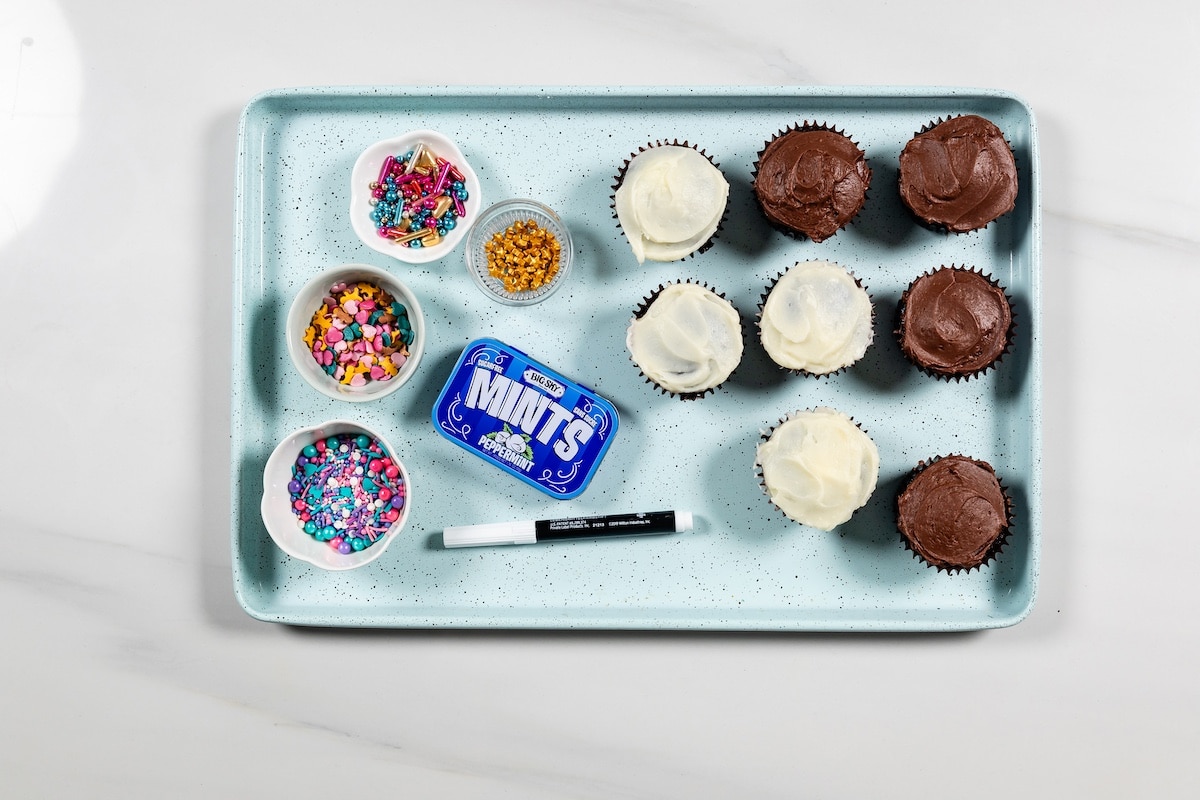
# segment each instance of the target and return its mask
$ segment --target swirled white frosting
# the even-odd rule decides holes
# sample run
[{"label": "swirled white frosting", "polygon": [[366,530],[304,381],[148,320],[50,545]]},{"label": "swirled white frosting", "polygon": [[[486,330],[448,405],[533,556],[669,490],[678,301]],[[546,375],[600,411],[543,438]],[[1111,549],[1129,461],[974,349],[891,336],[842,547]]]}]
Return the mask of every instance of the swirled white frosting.
[{"label": "swirled white frosting", "polygon": [[786,368],[802,370],[816,374],[826,374],[850,365],[862,357],[873,338],[871,302],[867,293],[844,268],[827,261],[809,261],[796,264],[780,278],[770,292],[763,307],[759,325],[762,344],[773,361]]},{"label": "swirled white frosting", "polygon": [[846,415],[829,407],[795,413],[775,429],[769,438],[758,446],[756,464],[761,470],[764,487],[772,502],[790,518],[803,524],[827,531],[849,520],[855,510],[863,506],[875,490],[879,467],[879,456],[875,443]]},{"label": "swirled white frosting", "polygon": [[743,351],[740,316],[731,303],[705,287],[689,283],[667,285],[656,297],[642,316],[632,320],[627,330],[626,343],[633,361],[647,378],[668,391],[679,394],[705,391],[725,381],[740,362]]},{"label": "swirled white frosting", "polygon": [[707,158],[691,147],[664,145],[644,150],[631,160],[615,194],[615,208],[620,225],[639,263],[649,260],[663,262],[681,259],[695,251],[715,233],[725,209],[730,187],[721,172]]}]

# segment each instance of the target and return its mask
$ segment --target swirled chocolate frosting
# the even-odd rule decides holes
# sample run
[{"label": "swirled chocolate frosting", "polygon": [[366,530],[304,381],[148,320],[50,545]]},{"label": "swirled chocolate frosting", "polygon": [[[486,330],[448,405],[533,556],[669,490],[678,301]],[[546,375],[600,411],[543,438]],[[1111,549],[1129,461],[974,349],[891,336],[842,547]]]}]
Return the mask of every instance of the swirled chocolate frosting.
[{"label": "swirled chocolate frosting", "polygon": [[1004,291],[979,273],[957,267],[942,267],[915,280],[901,296],[899,332],[900,346],[906,356],[924,370],[947,377],[966,377],[985,369],[998,360],[1008,347],[1012,328],[1012,309]]},{"label": "swirled chocolate frosting", "polygon": [[800,128],[782,133],[769,143],[759,157],[753,187],[759,205],[767,219],[777,226],[806,236],[817,243],[827,239],[850,221],[862,209],[872,176],[863,152],[845,135],[831,130]]},{"label": "swirled chocolate frosting", "polygon": [[1008,502],[992,467],[984,462],[953,454],[940,459],[917,471],[898,496],[898,527],[909,547],[930,565],[943,569],[970,569],[982,564],[996,553],[1009,526]]},{"label": "swirled chocolate frosting", "polygon": [[900,155],[899,187],[902,200],[916,216],[927,224],[958,233],[964,233],[981,228],[1014,208],[1017,191],[1017,175],[1014,156],[1001,131],[991,122],[979,116],[965,115],[942,122],[910,139]]}]

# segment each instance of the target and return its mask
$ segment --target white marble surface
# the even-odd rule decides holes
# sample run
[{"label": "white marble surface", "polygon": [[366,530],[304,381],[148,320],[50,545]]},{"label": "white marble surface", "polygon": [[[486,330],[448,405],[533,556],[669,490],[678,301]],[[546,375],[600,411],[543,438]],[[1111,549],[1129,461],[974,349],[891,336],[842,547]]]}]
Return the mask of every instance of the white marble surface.
[{"label": "white marble surface", "polygon": [[[411,7],[378,3],[8,0],[0,11],[0,280],[6,307],[0,362],[0,409],[8,423],[0,493],[0,793],[7,797],[368,797],[540,798],[1193,797],[1200,710],[1196,511],[1196,299],[1200,294],[1197,6],[1183,2],[1006,5],[867,3],[802,8],[800,3],[482,2],[430,5],[422,29],[451,38],[450,55],[413,43]],[[228,528],[229,330],[236,116],[260,90],[303,84],[476,83],[931,84],[1005,88],[1023,95],[1039,115],[1044,174],[1044,533],[1040,598],[1029,619],[1012,628],[969,635],[904,636],[310,631],[257,623],[241,611],[232,593]],[[385,674],[372,692],[337,687],[330,676],[347,666]]]}]

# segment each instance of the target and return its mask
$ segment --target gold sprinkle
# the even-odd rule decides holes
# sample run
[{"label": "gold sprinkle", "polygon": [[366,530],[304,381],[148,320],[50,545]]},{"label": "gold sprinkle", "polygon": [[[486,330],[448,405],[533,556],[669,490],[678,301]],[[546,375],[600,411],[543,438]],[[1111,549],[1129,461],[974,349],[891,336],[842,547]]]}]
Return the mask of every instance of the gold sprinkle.
[{"label": "gold sprinkle", "polygon": [[485,245],[489,274],[503,283],[506,291],[510,293],[535,290],[552,281],[559,268],[561,247],[556,237],[549,231],[539,226],[534,219],[515,222],[502,232],[497,232]]}]

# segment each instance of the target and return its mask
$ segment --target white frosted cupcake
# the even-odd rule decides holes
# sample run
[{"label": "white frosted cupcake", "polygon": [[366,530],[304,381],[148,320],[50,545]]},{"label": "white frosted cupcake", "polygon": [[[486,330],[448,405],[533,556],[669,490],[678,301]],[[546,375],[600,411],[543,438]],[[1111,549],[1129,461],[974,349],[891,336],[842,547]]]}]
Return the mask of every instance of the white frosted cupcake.
[{"label": "white frosted cupcake", "polygon": [[658,386],[662,391],[686,400],[699,398],[712,391],[727,379],[740,362],[743,351],[741,319],[735,307],[719,293],[706,286],[688,281],[661,286],[637,308],[627,330],[626,342],[631,358],[648,381]]},{"label": "white frosted cupcake", "polygon": [[667,262],[679,260],[708,248],[721,225],[727,206],[729,184],[717,166],[705,155],[693,146],[676,141],[669,144],[659,142],[642,149],[628,160],[617,176],[613,204],[615,215],[640,265],[646,261]]},{"label": "white frosted cupcake", "polygon": [[813,260],[798,263],[780,275],[764,294],[759,316],[760,339],[770,358],[781,367],[804,374],[820,376],[834,373],[849,366],[862,358],[873,339],[873,309],[867,290],[846,270],[833,262]]},{"label": "white frosted cupcake", "polygon": [[879,468],[879,453],[873,441],[848,415],[830,408],[820,408],[792,413],[763,438],[758,446],[755,465],[763,488],[773,504],[790,519],[805,525],[828,531],[849,520],[855,511],[865,505],[876,488]]}]

